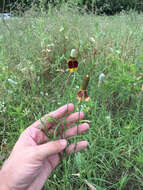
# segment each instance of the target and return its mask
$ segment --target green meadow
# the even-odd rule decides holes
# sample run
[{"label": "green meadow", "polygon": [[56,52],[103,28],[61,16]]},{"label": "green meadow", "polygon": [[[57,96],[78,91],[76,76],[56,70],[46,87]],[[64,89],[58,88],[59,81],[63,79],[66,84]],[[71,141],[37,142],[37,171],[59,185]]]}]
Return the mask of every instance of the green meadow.
[{"label": "green meadow", "polygon": [[[0,166],[8,156],[13,146],[24,129],[47,113],[52,111],[67,103],[73,103],[75,107],[74,111],[83,111],[85,115],[84,120],[79,122],[89,122],[90,126],[89,132],[69,139],[69,144],[82,140],[87,140],[89,144],[88,148],[80,153],[72,154],[62,161],[47,181],[45,185],[44,189],[56,190],[91,190],[84,181],[86,180],[98,190],[143,190],[143,92],[142,86],[143,82],[143,15],[132,11],[127,14],[123,12],[117,15],[111,16],[97,16],[90,14],[80,13],[74,9],[66,6],[60,9],[50,9],[48,13],[43,12],[39,13],[33,10],[27,11],[23,17],[15,17],[5,20],[0,20]],[[86,102],[77,100],[77,93],[81,85],[83,77],[87,74],[91,77],[87,89],[90,100]],[[77,59],[79,64],[78,70],[73,73],[69,72],[67,61],[70,55],[71,49],[76,49],[78,53]],[[104,72],[105,78],[103,83],[99,86],[99,75]]]}]

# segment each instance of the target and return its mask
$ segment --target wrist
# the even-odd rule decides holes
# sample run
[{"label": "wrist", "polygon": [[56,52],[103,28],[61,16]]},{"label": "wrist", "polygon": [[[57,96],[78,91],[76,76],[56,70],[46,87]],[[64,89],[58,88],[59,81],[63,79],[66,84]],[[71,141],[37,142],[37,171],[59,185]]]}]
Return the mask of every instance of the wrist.
[{"label": "wrist", "polygon": [[0,173],[0,190],[10,190],[10,188],[8,186],[6,178],[1,168]]}]

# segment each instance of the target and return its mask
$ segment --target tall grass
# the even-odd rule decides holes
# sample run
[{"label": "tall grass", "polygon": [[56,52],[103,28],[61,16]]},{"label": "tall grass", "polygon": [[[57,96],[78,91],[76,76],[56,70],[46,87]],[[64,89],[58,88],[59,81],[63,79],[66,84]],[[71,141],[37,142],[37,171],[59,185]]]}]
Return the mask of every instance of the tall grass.
[{"label": "tall grass", "polygon": [[[85,139],[89,141],[89,147],[83,152],[70,156],[60,164],[45,185],[45,189],[53,190],[88,189],[84,181],[86,180],[97,187],[97,190],[109,189],[112,190],[141,190],[143,187],[143,133],[142,129],[143,123],[142,115],[143,101],[141,90],[143,79],[142,75],[143,69],[142,65],[143,61],[142,49],[143,45],[143,32],[142,23],[143,15],[135,12],[131,12],[127,15],[123,13],[113,16],[98,16],[78,13],[75,9],[64,6],[61,10],[51,9],[48,13],[31,11],[27,11],[23,17],[15,17],[4,22],[0,21],[0,79],[1,83],[0,88],[0,124],[1,164],[8,155],[18,137],[24,129],[45,114],[55,109],[64,104],[72,102],[75,106],[75,110],[84,110],[86,119],[90,120],[90,129],[88,134],[72,138],[70,142],[81,139]],[[91,75],[88,90],[91,98],[89,102],[83,102],[79,103],[76,97],[77,92],[85,74]],[[68,72],[67,62],[72,48],[78,49],[78,56],[79,66],[78,71],[72,74]],[[98,78],[101,73],[105,73],[105,82],[98,88]]]}]

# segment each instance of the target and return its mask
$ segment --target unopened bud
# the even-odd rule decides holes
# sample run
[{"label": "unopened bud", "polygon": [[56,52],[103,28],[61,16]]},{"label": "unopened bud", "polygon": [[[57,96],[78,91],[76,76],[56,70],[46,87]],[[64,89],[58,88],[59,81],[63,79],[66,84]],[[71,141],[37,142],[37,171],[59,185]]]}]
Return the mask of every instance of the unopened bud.
[{"label": "unopened bud", "polygon": [[76,56],[76,49],[72,49],[71,52],[70,56],[73,58],[77,57]]},{"label": "unopened bud", "polygon": [[88,76],[90,75],[86,75],[83,79],[81,88],[82,90],[86,90],[89,82],[90,77]]}]

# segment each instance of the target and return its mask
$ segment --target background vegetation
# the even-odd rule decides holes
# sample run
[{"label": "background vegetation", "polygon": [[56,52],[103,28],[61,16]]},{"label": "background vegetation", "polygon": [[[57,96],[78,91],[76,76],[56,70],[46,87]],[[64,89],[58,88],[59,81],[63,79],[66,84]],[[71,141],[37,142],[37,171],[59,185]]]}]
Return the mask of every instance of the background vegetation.
[{"label": "background vegetation", "polygon": [[87,12],[91,12],[91,11],[97,14],[101,14],[106,13],[104,14],[112,15],[116,13],[118,13],[124,10],[124,11],[128,11],[131,9],[135,10],[139,12],[143,11],[143,4],[142,0],[25,0],[27,1],[21,0],[2,0],[0,3],[0,11],[12,11],[19,10],[23,11],[27,10],[33,6],[39,8],[42,6],[45,10],[49,10],[49,6],[55,7],[53,6],[61,6],[66,3],[69,4],[73,5],[73,4],[77,6],[78,10],[82,11],[83,7]]},{"label": "background vegetation", "polygon": [[[89,141],[89,147],[83,152],[67,157],[47,181],[44,189],[74,190],[72,189],[89,190],[84,181],[87,180],[99,190],[139,190],[143,189],[143,133],[142,129],[143,123],[143,95],[141,89],[143,81],[143,56],[142,52],[143,42],[143,29],[142,25],[143,15],[132,11],[127,15],[122,12],[118,15],[112,16],[97,16],[84,12],[80,13],[75,8],[66,6],[59,8],[49,9],[48,13],[35,11],[34,8],[25,12],[22,18],[16,17],[2,21],[0,20],[0,91],[0,155],[1,165],[9,154],[13,146],[24,129],[45,114],[67,103],[74,103],[75,107],[75,112],[81,110],[85,112],[85,119],[89,121],[90,125],[90,129],[87,134],[70,139],[71,142],[84,139]],[[91,98],[89,102],[78,102],[76,95],[83,77],[86,73],[90,75],[90,80],[88,88],[88,92]],[[76,48],[79,52],[78,56],[79,66],[77,72],[71,74],[68,69],[67,62],[72,48]],[[101,73],[105,73],[105,82],[98,88],[98,78]]]}]

